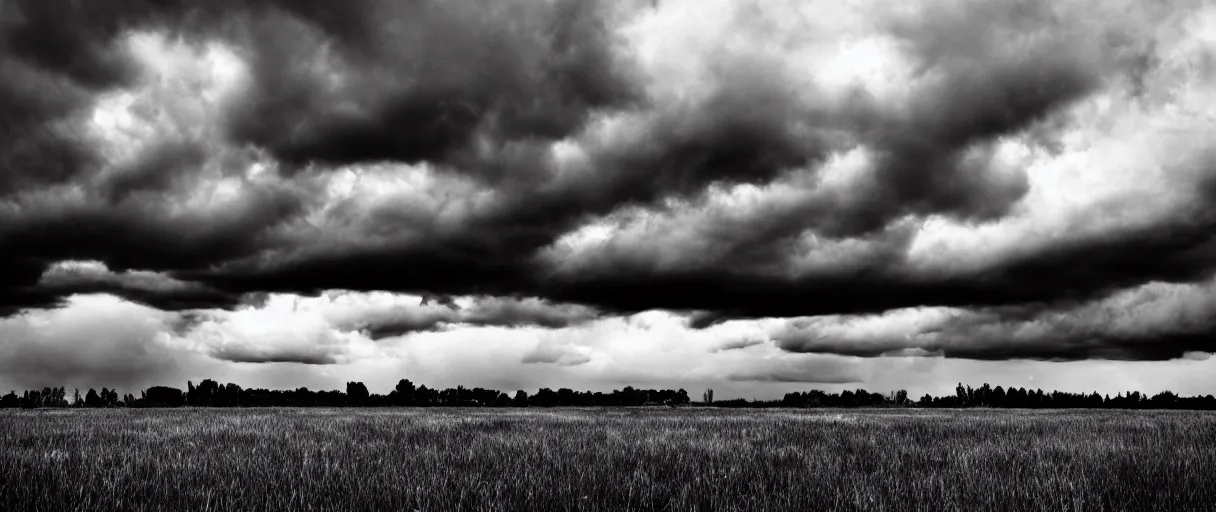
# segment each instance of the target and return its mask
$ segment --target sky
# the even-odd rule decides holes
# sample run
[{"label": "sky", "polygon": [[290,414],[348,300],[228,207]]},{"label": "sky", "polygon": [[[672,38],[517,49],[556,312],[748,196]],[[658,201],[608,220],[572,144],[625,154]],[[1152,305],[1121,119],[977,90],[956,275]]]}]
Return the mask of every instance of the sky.
[{"label": "sky", "polygon": [[937,1],[823,0],[360,0],[111,0],[9,0],[0,3],[0,389],[176,386],[209,378],[249,387],[335,389],[357,380],[384,394],[402,377],[431,387],[476,386],[505,390],[651,388],[714,389],[717,398],[770,398],[811,389],[951,394],[957,382],[1074,391],[1216,393],[1216,76],[1216,4],[1200,0],[943,0]]}]

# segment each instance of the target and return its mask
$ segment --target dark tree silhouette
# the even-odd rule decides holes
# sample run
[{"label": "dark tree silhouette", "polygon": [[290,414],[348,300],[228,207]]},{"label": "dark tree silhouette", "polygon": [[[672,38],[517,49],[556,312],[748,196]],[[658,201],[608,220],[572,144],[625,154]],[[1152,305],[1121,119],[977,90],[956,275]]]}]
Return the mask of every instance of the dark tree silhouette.
[{"label": "dark tree silhouette", "polygon": [[389,400],[390,404],[400,406],[408,406],[414,404],[414,397],[416,390],[415,386],[409,379],[401,379],[389,396]]},{"label": "dark tree silhouette", "polygon": [[[557,406],[557,394],[548,388],[541,388],[530,399],[530,405],[545,407]],[[627,391],[632,388],[626,388]]]},{"label": "dark tree silhouette", "polygon": [[98,394],[94,389],[90,388],[86,393],[85,404],[86,407],[95,408],[103,406],[103,402]]},{"label": "dark tree silhouette", "polygon": [[177,407],[185,405],[185,394],[179,389],[163,386],[155,386],[144,391],[141,405],[148,407]]},{"label": "dark tree silhouette", "polygon": [[348,405],[355,406],[360,406],[367,405],[370,397],[369,391],[363,383],[359,382],[348,382],[346,386],[346,390]]},{"label": "dark tree silhouette", "polygon": [[119,404],[119,399],[116,391],[107,389],[103,387],[102,391],[99,394],[103,407],[117,407]]}]

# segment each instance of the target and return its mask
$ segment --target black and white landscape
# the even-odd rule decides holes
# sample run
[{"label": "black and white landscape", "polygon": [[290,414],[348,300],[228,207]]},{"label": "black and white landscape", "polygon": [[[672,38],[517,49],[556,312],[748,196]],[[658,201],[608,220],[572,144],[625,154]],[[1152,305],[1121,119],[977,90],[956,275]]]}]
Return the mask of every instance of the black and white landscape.
[{"label": "black and white landscape", "polygon": [[[1203,0],[332,0],[0,0],[0,396],[0,496],[19,510],[275,509],[807,510],[810,502],[838,510],[1199,509],[1216,500],[1215,415],[1216,404],[1216,108],[1216,4]],[[502,410],[426,409],[417,406],[498,406]],[[277,454],[273,469],[255,462],[256,451]],[[251,409],[256,406],[315,406],[321,409]]]}]

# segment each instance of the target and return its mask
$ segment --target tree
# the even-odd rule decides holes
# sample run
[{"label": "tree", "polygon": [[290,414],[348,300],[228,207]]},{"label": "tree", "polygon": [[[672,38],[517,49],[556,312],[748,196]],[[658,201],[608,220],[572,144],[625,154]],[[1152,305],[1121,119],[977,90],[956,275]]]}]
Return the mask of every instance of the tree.
[{"label": "tree", "polygon": [[360,382],[348,382],[346,388],[347,400],[349,405],[356,406],[366,405],[370,395],[365,385]]},{"label": "tree", "polygon": [[906,390],[900,390],[896,391],[894,397],[894,401],[895,405],[905,405],[908,401],[908,394]]},{"label": "tree", "polygon": [[142,392],[143,396],[142,405],[150,407],[178,407],[185,404],[185,394],[179,389],[163,386],[153,386]]},{"label": "tree", "polygon": [[707,389],[703,394],[703,403],[708,405],[713,403],[713,389]]},{"label": "tree", "polygon": [[550,407],[557,404],[557,393],[548,388],[541,388],[535,395],[531,397],[530,403],[542,407]]},{"label": "tree", "polygon": [[86,393],[85,402],[85,407],[95,408],[104,406],[103,402],[98,394],[94,389],[90,388]]},{"label": "tree", "polygon": [[557,391],[557,403],[561,406],[568,406],[575,405],[576,400],[574,391],[569,388],[559,388]]},{"label": "tree", "polygon": [[1004,407],[1006,399],[1006,393],[1004,389],[999,385],[992,390],[990,401],[990,405],[994,407]]},{"label": "tree", "polygon": [[397,384],[394,390],[390,395],[392,404],[401,406],[412,405],[414,401],[414,396],[416,389],[414,384],[409,379],[401,379]]},{"label": "tree", "polygon": [[528,394],[523,390],[517,390],[517,391],[513,399],[513,406],[518,407],[527,407],[529,398]]},{"label": "tree", "polygon": [[681,388],[676,392],[676,396],[674,398],[674,405],[685,405],[691,402],[689,395],[685,389]]},{"label": "tree", "polygon": [[981,387],[976,392],[976,398],[980,406],[992,406],[992,389],[988,383],[983,383]]},{"label": "tree", "polygon": [[188,398],[188,402],[192,405],[198,407],[209,407],[219,405],[229,405],[227,404],[218,404],[222,390],[220,385],[216,381],[209,379],[205,379],[196,387],[195,387]]},{"label": "tree", "polygon": [[117,392],[103,387],[102,391],[99,394],[103,407],[116,407],[118,404],[118,397]]}]

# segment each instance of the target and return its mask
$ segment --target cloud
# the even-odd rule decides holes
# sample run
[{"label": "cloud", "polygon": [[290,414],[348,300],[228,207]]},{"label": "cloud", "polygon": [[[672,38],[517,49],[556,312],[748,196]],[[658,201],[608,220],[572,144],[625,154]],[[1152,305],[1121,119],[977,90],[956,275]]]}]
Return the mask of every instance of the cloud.
[{"label": "cloud", "polygon": [[727,379],[733,381],[748,381],[794,383],[841,384],[861,382],[864,377],[856,365],[828,357],[803,355],[805,356],[769,358],[752,362],[751,367],[738,370],[727,375]]},{"label": "cloud", "polygon": [[313,365],[346,364],[357,360],[377,357],[381,354],[372,341],[360,333],[345,331],[336,326],[331,318],[334,313],[330,296],[311,298],[271,295],[256,304],[250,304],[233,311],[213,310],[198,312],[176,327],[176,337],[196,350],[218,360],[240,363],[297,363]]},{"label": "cloud", "polygon": [[591,357],[586,350],[578,350],[579,347],[548,342],[541,342],[534,351],[528,353],[521,359],[521,363],[528,364],[555,364],[561,366],[577,366],[591,362]]},{"label": "cloud", "polygon": [[194,354],[174,344],[163,334],[171,315],[103,296],[75,296],[63,309],[32,312],[0,320],[0,382],[18,388],[40,388],[45,386],[133,388],[159,384],[174,384],[183,373],[203,365]]},{"label": "cloud", "polygon": [[[867,356],[926,353],[981,359],[1169,359],[1207,351],[1200,320],[1169,327],[1146,314],[1115,330],[1097,320],[1114,300],[1164,287],[1204,291],[1212,275],[1214,126],[1211,36],[1216,14],[1209,6],[1083,1],[1067,4],[1034,0],[930,3],[665,1],[661,4],[559,1],[369,2],[123,2],[93,5],[21,0],[0,6],[0,304],[0,316],[65,306],[78,294],[106,293],[165,311],[184,311],[168,328],[199,352],[225,361],[353,364],[384,355],[390,337],[505,328],[531,333],[614,325],[628,332],[645,312],[668,311],[709,337],[736,320],[767,330],[769,319],[791,319],[774,338],[785,350]],[[550,345],[533,343],[511,360],[559,364],[582,360]],[[729,356],[749,341],[695,346],[695,351]],[[1155,300],[1178,316],[1206,298]],[[779,371],[743,373],[780,381],[800,372],[773,361]],[[595,353],[578,368],[596,368],[602,352]],[[322,313],[309,320],[288,303]]]},{"label": "cloud", "polygon": [[1178,284],[1155,282],[1118,292],[1100,300],[1076,303],[1070,306],[1044,305],[1038,307],[1020,306],[974,310],[951,308],[927,308],[898,310],[876,315],[830,316],[791,320],[772,334],[777,346],[787,351],[836,354],[869,357],[891,354],[921,354],[985,360],[1036,359],[1064,361],[1085,359],[1146,360],[1193,359],[1214,349],[1210,334],[1216,326],[1210,319],[1216,308],[1216,285],[1210,280],[1200,284]]},{"label": "cloud", "polygon": [[[837,97],[825,90],[808,99],[782,65],[748,52],[727,52],[700,77],[707,85],[676,99],[653,94],[648,104],[608,106],[544,151],[511,144],[493,155],[495,177],[484,203],[453,217],[449,231],[302,256],[237,263],[209,278],[224,288],[289,288],[315,282],[317,287],[412,287],[452,292],[525,293],[580,301],[613,284],[544,269],[550,262],[535,260],[536,252],[552,244],[591,215],[603,215],[628,207],[649,208],[669,200],[696,200],[715,186],[762,184],[796,173],[817,174],[832,154],[865,147],[866,161],[846,183],[814,186],[800,204],[770,212],[766,225],[736,240],[728,233],[717,243],[758,246],[769,251],[741,265],[741,279],[763,279],[756,267],[777,264],[781,246],[809,230],[831,239],[886,231],[888,223],[907,215],[942,214],[965,220],[998,218],[1028,190],[1025,178],[1016,170],[998,168],[995,138],[1016,133],[1086,93],[1097,84],[1099,55],[1090,55],[1087,35],[1076,41],[1045,37],[1029,40],[1027,54],[1005,55],[991,32],[972,32],[951,44],[922,40],[930,37],[913,29],[929,21],[905,21],[905,33],[884,35],[893,43],[908,40],[907,59],[921,59],[934,72],[921,77],[900,110],[876,104],[862,96]],[[996,25],[1014,34],[1047,12],[1011,13],[997,10]],[[704,272],[718,274],[737,267],[729,249]],[[464,174],[479,170],[479,157],[473,151],[451,170]],[[611,267],[589,272],[606,280],[624,282],[633,277]],[[355,269],[373,270],[378,277],[374,285],[349,274]],[[973,99],[949,92],[959,89],[984,91]],[[955,23],[968,24],[971,17],[994,13],[960,13]],[[427,160],[441,170],[449,164],[445,157]],[[701,280],[713,277],[684,277],[669,271],[672,278]],[[523,186],[540,180],[545,187]]]},{"label": "cloud", "polygon": [[177,280],[158,272],[129,270],[121,273],[111,272],[104,263],[93,261],[61,261],[51,266],[43,273],[36,286],[39,290],[61,296],[84,294],[107,293],[140,304],[168,311],[234,307],[241,301],[239,297],[210,289],[201,284]]},{"label": "cloud", "polygon": [[[493,167],[484,165],[462,166],[462,160],[475,159],[477,143],[530,143],[534,140],[560,140],[581,126],[593,111],[632,101],[631,85],[617,68],[599,2],[421,2],[407,3],[373,1],[301,12],[267,13],[247,36],[253,49],[254,87],[242,103],[242,114],[232,121],[231,137],[268,149],[278,160],[293,165],[326,165],[389,161],[408,163],[429,162],[496,180]],[[301,57],[312,59],[313,66],[299,66]],[[326,23],[336,16],[345,17],[344,23]]]},{"label": "cloud", "polygon": [[[861,387],[877,391],[907,388],[915,397],[922,393],[949,394],[958,381],[1107,393],[1135,389],[1152,392],[1168,388],[1186,394],[1210,392],[1211,359],[1164,362],[1083,361],[1067,363],[1028,361],[984,361],[939,357],[889,357],[863,358],[787,353],[768,343],[741,350],[713,352],[711,348],[779,326],[779,321],[730,321],[702,330],[688,329],[682,317],[658,312],[595,321],[562,329],[473,327],[452,331],[422,332],[400,339],[375,342],[358,336],[334,337],[323,332],[342,333],[328,323],[380,294],[329,293],[316,297],[267,296],[260,305],[249,304],[234,311],[215,310],[193,314],[167,313],[103,295],[74,295],[64,307],[0,319],[0,390],[53,386],[110,388],[134,392],[155,384],[185,388],[185,381],[210,378],[247,387],[341,389],[347,381],[364,381],[374,393],[387,393],[402,377],[430,387],[477,386],[506,390],[566,387],[604,391],[629,385],[636,387],[685,388],[693,395],[710,386],[719,398],[779,398],[783,393],[811,388],[838,389]],[[527,354],[553,349],[592,358],[582,365],[522,363]],[[238,348],[258,359],[289,362],[236,363],[214,357],[224,347]],[[337,360],[334,364],[299,364],[308,356]],[[291,327],[291,335],[276,335],[281,326]]]},{"label": "cloud", "polygon": [[451,298],[446,298],[447,302],[427,300],[431,297],[424,297],[418,305],[412,306],[398,304],[387,307],[364,310],[357,319],[347,321],[349,328],[366,331],[373,340],[422,331],[428,331],[446,328],[457,328],[461,325],[514,327],[533,326],[553,329],[575,325],[593,320],[598,316],[592,309],[575,305],[554,305],[538,299],[519,299],[492,297],[470,298],[468,306],[462,306]]},{"label": "cloud", "polygon": [[322,347],[308,346],[299,350],[285,350],[281,349],[265,350],[257,350],[247,346],[240,346],[236,347],[222,347],[212,352],[212,357],[220,360],[238,363],[295,363],[311,365],[323,365],[336,364],[341,361],[330,351]]},{"label": "cloud", "polygon": [[1196,361],[1206,361],[1211,358],[1212,354],[1211,352],[1188,352],[1183,355],[1181,359]]},{"label": "cloud", "polygon": [[765,344],[766,340],[755,337],[745,337],[737,339],[728,340],[714,347],[712,351],[717,352],[737,350],[745,349],[751,347]]},{"label": "cloud", "polygon": [[[288,294],[246,295],[244,304],[250,311],[272,309],[295,315],[309,315],[339,331],[364,335],[376,340],[423,332],[440,332],[470,327],[538,328],[557,329],[584,324],[598,319],[600,315],[592,309],[580,305],[554,304],[537,298],[425,296],[379,292],[328,291],[312,298]],[[214,310],[208,314],[221,314]]]}]

